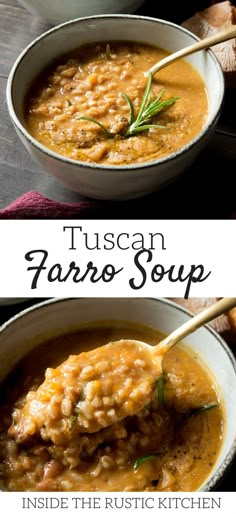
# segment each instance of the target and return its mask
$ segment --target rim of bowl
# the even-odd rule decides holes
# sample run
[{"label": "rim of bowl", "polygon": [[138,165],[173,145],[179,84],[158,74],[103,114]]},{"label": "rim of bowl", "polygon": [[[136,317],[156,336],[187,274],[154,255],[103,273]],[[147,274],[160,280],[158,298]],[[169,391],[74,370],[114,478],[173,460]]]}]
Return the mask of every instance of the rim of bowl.
[{"label": "rim of bowl", "polygon": [[214,124],[220,113],[223,103],[225,88],[225,81],[223,72],[219,62],[215,55],[211,49],[201,50],[209,53],[214,63],[219,77],[220,85],[220,95],[219,104],[213,117],[210,123],[205,123],[203,127],[199,133],[185,145],[178,150],[169,154],[164,157],[141,163],[122,165],[108,165],[92,163],[73,159],[57,153],[40,143],[33,137],[30,134],[20,121],[15,110],[13,94],[13,90],[15,75],[21,63],[30,50],[40,42],[54,32],[60,31],[66,26],[81,23],[87,20],[112,19],[132,19],[137,21],[159,23],[176,29],[187,34],[197,42],[201,39],[184,27],[163,19],[129,14],[106,14],[104,15],[96,15],[78,18],[62,23],[46,31],[31,42],[21,53],[15,62],[12,67],[7,81],[6,94],[7,102],[9,113],[14,123],[18,129],[31,145],[35,146],[37,150],[65,164],[69,164],[78,167],[86,168],[96,172],[102,170],[114,173],[127,172],[131,173],[141,169],[152,168],[159,164],[181,157],[183,153],[188,151],[207,135],[208,132]]},{"label": "rim of bowl", "polygon": [[[201,487],[196,492],[207,492],[215,489],[218,483],[220,483],[224,474],[230,466],[236,454],[236,434],[230,448],[219,468],[212,471],[213,475],[203,483]],[[12,317],[0,326],[0,335],[11,324],[36,310],[39,310],[48,306],[61,302],[74,301],[72,300],[82,301],[96,298],[92,297],[91,298],[85,297],[66,297],[64,298],[53,298],[46,300],[44,300],[37,304],[24,309]],[[211,333],[222,347],[226,353],[236,375],[236,359],[233,353],[225,341],[209,324],[204,325],[204,329]],[[194,317],[194,313],[188,309],[166,298],[150,297],[145,297],[143,298],[137,297],[130,298],[139,301],[153,301],[168,305],[175,310],[178,310],[185,313],[190,317]],[[116,300],[120,301],[129,299],[126,297],[120,298],[116,298]],[[102,300],[107,298],[99,298]],[[217,466],[216,462],[215,466]]]}]

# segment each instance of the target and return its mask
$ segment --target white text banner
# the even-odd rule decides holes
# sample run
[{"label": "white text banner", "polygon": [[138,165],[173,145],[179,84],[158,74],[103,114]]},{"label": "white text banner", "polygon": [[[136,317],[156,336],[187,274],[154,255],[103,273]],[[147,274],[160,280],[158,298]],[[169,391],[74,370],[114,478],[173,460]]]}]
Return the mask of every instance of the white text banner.
[{"label": "white text banner", "polygon": [[1,507],[1,512],[5,513],[10,512],[17,514],[24,514],[36,512],[49,513],[64,512],[68,514],[74,514],[80,512],[89,513],[135,514],[140,513],[147,514],[163,512],[177,512],[181,514],[188,512],[194,513],[201,512],[212,512],[222,514],[235,514],[236,510],[236,493],[148,493],[138,492],[122,493],[118,492],[114,493],[76,493],[5,493],[0,493]]},{"label": "white text banner", "polygon": [[203,297],[236,296],[236,270],[235,259],[236,253],[235,220],[78,220],[25,220],[21,221],[0,221],[1,250],[0,259],[0,297],[15,297],[84,296],[91,297],[136,296]]}]

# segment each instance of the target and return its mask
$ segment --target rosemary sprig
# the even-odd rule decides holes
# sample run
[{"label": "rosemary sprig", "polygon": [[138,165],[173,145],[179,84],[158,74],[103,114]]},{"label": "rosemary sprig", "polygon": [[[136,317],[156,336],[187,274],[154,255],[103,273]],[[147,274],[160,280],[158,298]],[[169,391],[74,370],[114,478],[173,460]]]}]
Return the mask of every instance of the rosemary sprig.
[{"label": "rosemary sprig", "polygon": [[146,461],[151,460],[159,456],[161,454],[159,453],[155,453],[151,454],[145,455],[137,459],[134,464],[133,469],[136,470],[142,463]]},{"label": "rosemary sprig", "polygon": [[[163,110],[168,108],[176,102],[180,97],[174,97],[167,100],[162,100],[163,95],[165,90],[163,88],[157,97],[153,100],[153,95],[151,91],[152,79],[152,75],[153,74],[149,73],[147,84],[145,89],[140,107],[137,115],[135,119],[135,114],[133,102],[127,94],[123,93],[122,94],[128,104],[130,113],[128,126],[122,135],[125,137],[129,137],[148,130],[152,128],[156,128],[167,129],[167,127],[162,125],[154,124],[151,122],[153,118]],[[105,133],[107,138],[111,138],[115,136],[115,134],[111,134],[105,126],[95,119],[85,116],[81,116],[77,119],[81,119],[90,121],[98,125]]]},{"label": "rosemary sprig", "polygon": [[133,104],[131,100],[128,95],[127,95],[124,93],[122,93],[123,98],[124,97],[128,104],[130,111],[129,125],[131,126],[134,122],[135,119],[134,108]]},{"label": "rosemary sprig", "polygon": [[189,411],[186,415],[188,417],[194,416],[202,413],[203,412],[208,411],[212,409],[217,407],[218,405],[218,403],[212,402],[208,404],[206,404],[197,408],[195,408]]},{"label": "rosemary sprig", "polygon": [[[166,128],[165,126],[154,124],[149,123],[151,119],[164,109],[172,105],[179,97],[174,97],[168,100],[164,101],[161,100],[164,93],[164,89],[162,89],[158,96],[153,100],[153,95],[151,91],[152,78],[152,74],[150,72],[149,74],[147,83],[142,100],[136,119],[132,118],[132,122],[130,122],[129,126],[125,133],[126,137],[134,135],[142,131],[150,130],[148,129],[153,128]],[[128,105],[132,104],[131,100],[128,97]],[[127,95],[122,95],[127,99]]]}]

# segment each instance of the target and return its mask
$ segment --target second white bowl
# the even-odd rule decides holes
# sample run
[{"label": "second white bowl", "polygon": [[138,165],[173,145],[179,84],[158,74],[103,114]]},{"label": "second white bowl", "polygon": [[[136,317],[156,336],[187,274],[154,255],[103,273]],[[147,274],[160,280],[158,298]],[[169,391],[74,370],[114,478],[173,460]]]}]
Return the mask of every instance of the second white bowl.
[{"label": "second white bowl", "polygon": [[20,4],[33,14],[36,14],[44,18],[53,25],[56,25],[75,18],[94,15],[120,13],[133,13],[141,6],[144,0],[99,0],[99,2],[96,0],[48,0],[46,3],[45,0],[18,0]]}]

